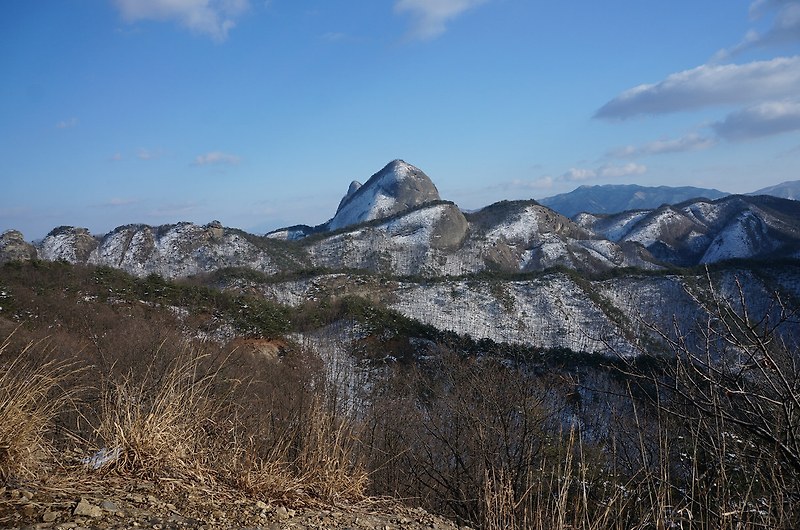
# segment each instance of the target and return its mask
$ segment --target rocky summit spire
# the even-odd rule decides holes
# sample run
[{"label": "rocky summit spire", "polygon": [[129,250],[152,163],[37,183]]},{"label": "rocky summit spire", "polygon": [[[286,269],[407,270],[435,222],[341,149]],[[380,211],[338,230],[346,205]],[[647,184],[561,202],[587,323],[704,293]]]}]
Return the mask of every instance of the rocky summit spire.
[{"label": "rocky summit spire", "polygon": [[398,159],[391,162],[362,185],[355,181],[350,185],[348,192],[342,200],[333,219],[329,223],[329,229],[334,230],[350,225],[389,216],[429,202],[441,200],[438,191],[428,176],[417,167]]}]

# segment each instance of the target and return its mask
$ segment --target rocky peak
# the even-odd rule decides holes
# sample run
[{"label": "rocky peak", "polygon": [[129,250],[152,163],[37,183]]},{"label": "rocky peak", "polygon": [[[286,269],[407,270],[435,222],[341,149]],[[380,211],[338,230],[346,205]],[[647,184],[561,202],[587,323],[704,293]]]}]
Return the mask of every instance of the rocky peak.
[{"label": "rocky peak", "polygon": [[25,241],[22,233],[15,230],[8,230],[0,234],[0,263],[8,261],[25,261],[37,258],[37,253],[35,247]]},{"label": "rocky peak", "polygon": [[426,203],[441,200],[438,191],[428,176],[417,167],[398,159],[391,162],[361,185],[355,180],[350,186],[347,193],[340,203],[335,216],[329,223],[329,230],[335,230],[350,225],[390,216]]},{"label": "rocky peak", "polygon": [[64,260],[73,263],[82,263],[87,261],[90,254],[98,246],[99,242],[97,238],[93,237],[87,228],[62,226],[52,230],[41,242],[38,247],[39,258],[50,261]]},{"label": "rocky peak", "polygon": [[342,206],[346,203],[355,192],[363,186],[359,181],[353,180],[348,189],[347,193],[342,199],[337,209],[337,213],[340,209],[341,211]]}]

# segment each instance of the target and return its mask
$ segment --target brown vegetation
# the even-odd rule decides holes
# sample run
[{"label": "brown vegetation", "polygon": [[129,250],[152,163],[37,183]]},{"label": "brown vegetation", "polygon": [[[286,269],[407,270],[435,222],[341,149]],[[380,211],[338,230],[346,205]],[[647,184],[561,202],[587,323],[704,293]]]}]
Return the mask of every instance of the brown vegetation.
[{"label": "brown vegetation", "polygon": [[[0,351],[0,487],[87,480],[97,476],[151,480],[178,488],[231,489],[261,498],[297,504],[361,500],[367,495],[394,496],[468,525],[486,528],[611,528],[798,528],[800,521],[800,360],[788,337],[798,337],[796,311],[777,296],[766,317],[750,315],[744,298],[731,302],[712,287],[695,293],[710,315],[692,339],[675,333],[660,333],[673,355],[647,364],[601,363],[544,368],[528,358],[466,355],[443,346],[414,362],[382,363],[384,338],[373,334],[350,346],[372,369],[357,391],[341,383],[354,380],[351,373],[334,373],[321,357],[274,332],[279,308],[258,307],[266,321],[241,314],[236,301],[149,278],[142,285],[122,276],[109,279],[110,272],[53,265],[5,266],[0,288],[7,293],[0,319],[5,335]],[[386,317],[367,308],[335,306],[333,316],[320,307],[301,318],[302,329],[363,313],[374,325]],[[204,340],[240,322],[232,342]],[[398,336],[386,336],[385,343],[398,349]],[[341,363],[336,370],[352,370],[353,364]]]}]

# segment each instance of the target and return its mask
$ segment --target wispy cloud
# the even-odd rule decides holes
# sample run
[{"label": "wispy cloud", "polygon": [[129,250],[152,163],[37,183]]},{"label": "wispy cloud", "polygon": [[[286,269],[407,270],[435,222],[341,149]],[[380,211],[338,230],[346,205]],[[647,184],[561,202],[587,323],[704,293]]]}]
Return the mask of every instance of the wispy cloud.
[{"label": "wispy cloud", "polygon": [[109,159],[111,161],[121,161],[125,158],[124,157],[121,152],[117,152],[110,156]]},{"label": "wispy cloud", "polygon": [[790,100],[789,101],[769,102],[760,103],[730,114],[723,120],[715,123],[711,126],[719,136],[727,140],[739,141],[774,135],[786,132],[800,130],[800,101]]},{"label": "wispy cloud", "polygon": [[633,163],[629,163],[621,166],[608,165],[601,167],[599,170],[599,176],[605,178],[620,178],[628,176],[644,175],[647,171],[647,167],[645,165]]},{"label": "wispy cloud", "polygon": [[629,163],[622,165],[603,165],[596,169],[578,168],[572,168],[560,176],[558,180],[569,182],[579,182],[601,178],[620,178],[630,176],[642,175],[647,172],[647,167],[643,165],[634,163]]},{"label": "wispy cloud", "polygon": [[131,205],[136,204],[141,201],[137,199],[115,197],[103,202],[94,205],[98,207],[113,208],[122,207]]},{"label": "wispy cloud", "polygon": [[56,123],[55,127],[59,129],[65,129],[72,128],[78,125],[79,121],[77,118],[73,117],[68,120],[63,120]]},{"label": "wispy cloud", "polygon": [[321,39],[330,42],[340,42],[348,39],[348,34],[341,32],[328,32],[321,35]]},{"label": "wispy cloud", "polygon": [[729,104],[746,104],[771,99],[779,99],[796,95],[800,86],[800,55],[742,64],[706,65],[673,74],[658,83],[640,85],[624,92],[604,105],[596,113],[594,117],[604,119],[624,119],[639,115],[659,114],[698,109],[709,106]]},{"label": "wispy cloud", "polygon": [[192,164],[197,166],[212,165],[222,165],[220,164],[235,165],[241,161],[238,156],[217,151],[215,151],[199,155],[198,155]]},{"label": "wispy cloud", "polygon": [[200,205],[196,202],[192,201],[190,202],[178,203],[162,204],[146,213],[149,217],[163,219],[163,218],[174,219],[179,216],[188,215],[198,210]]},{"label": "wispy cloud", "polygon": [[748,31],[740,43],[730,48],[722,50],[716,54],[715,60],[723,60],[751,49],[787,44],[800,41],[800,0],[757,0],[750,5],[750,17],[754,20],[758,20],[770,14],[774,14],[771,27],[764,32],[753,30]]},{"label": "wispy cloud", "polygon": [[570,168],[569,170],[560,176],[560,180],[564,181],[573,182],[577,182],[581,181],[590,180],[598,177],[598,171],[593,169],[579,168]]},{"label": "wispy cloud", "polygon": [[209,36],[217,42],[221,42],[227,39],[229,31],[235,27],[236,21],[243,13],[249,9],[249,0],[112,0],[125,20],[131,23],[143,20],[170,21],[176,22],[192,31]]},{"label": "wispy cloud", "polygon": [[411,36],[421,40],[428,40],[437,37],[446,31],[447,23],[463,13],[488,1],[489,0],[396,0],[394,6],[395,12],[401,14],[409,13],[413,20]]},{"label": "wispy cloud", "polygon": [[630,145],[613,149],[606,154],[614,158],[633,158],[644,156],[704,150],[714,146],[717,142],[716,138],[701,135],[697,133],[691,133],[678,138],[658,140],[637,146]]},{"label": "wispy cloud", "polygon": [[516,179],[509,181],[503,182],[495,186],[490,187],[493,189],[514,190],[539,190],[552,188],[555,180],[552,176],[546,175],[536,179]]},{"label": "wispy cloud", "polygon": [[161,155],[161,153],[156,151],[155,152],[144,148],[140,148],[136,155],[138,159],[145,161],[153,160],[159,158]]}]

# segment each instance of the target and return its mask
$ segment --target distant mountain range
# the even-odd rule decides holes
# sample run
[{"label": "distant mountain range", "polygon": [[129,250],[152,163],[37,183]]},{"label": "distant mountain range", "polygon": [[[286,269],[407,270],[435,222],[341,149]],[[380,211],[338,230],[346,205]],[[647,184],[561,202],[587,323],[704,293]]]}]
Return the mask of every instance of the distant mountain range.
[{"label": "distant mountain range", "polygon": [[796,200],[800,199],[800,181],[788,181],[777,185],[763,188],[747,195],[767,195],[789,199]]},{"label": "distant mountain range", "polygon": [[[674,205],[693,199],[701,198],[713,200],[730,195],[729,193],[715,189],[709,189],[693,187],[672,187],[668,186],[648,187],[636,185],[597,185],[593,186],[583,185],[570,192],[541,199],[538,202],[568,217],[572,217],[580,213],[609,214],[632,210],[653,209],[665,205]],[[751,196],[765,195],[794,200],[800,198],[800,181],[791,181],[765,188],[746,194]]]},{"label": "distant mountain range", "polygon": [[[401,160],[394,160],[362,184],[352,183],[331,220],[319,226],[298,225],[260,236],[225,227],[216,221],[200,227],[189,222],[163,226],[125,225],[103,236],[92,235],[84,228],[58,227],[35,245],[26,242],[18,232],[10,231],[0,236],[0,260],[33,258],[113,266],[138,275],[157,273],[167,277],[181,277],[228,267],[245,267],[272,274],[308,269],[351,270],[358,269],[392,275],[457,276],[485,271],[528,272],[559,266],[590,272],[622,267],[660,269],[671,265],[688,266],[737,258],[800,257],[800,202],[773,197],[728,195],[713,189],[624,186],[581,187],[570,194],[543,201],[502,201],[468,214],[453,203],[441,199],[435,185],[423,171]],[[572,203],[573,207],[565,212],[605,209],[614,213],[578,213],[569,218],[556,210]],[[697,197],[706,194],[717,199]]]},{"label": "distant mountain range", "polygon": [[609,214],[632,210],[657,208],[665,204],[677,204],[694,198],[716,199],[721,198],[730,194],[719,190],[690,187],[670,187],[666,186],[650,187],[635,185],[599,185],[591,186],[583,185],[570,192],[549,197],[539,200],[540,203],[568,217],[581,213]]}]

